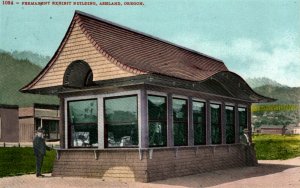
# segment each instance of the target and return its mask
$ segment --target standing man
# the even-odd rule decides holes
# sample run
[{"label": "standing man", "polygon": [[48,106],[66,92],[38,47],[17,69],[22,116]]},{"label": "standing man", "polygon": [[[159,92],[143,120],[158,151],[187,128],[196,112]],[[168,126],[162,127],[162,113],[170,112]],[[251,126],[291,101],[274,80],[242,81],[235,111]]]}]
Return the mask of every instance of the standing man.
[{"label": "standing man", "polygon": [[244,129],[243,133],[240,138],[240,141],[243,145],[245,153],[245,158],[247,167],[248,166],[252,166],[257,165],[257,163],[255,151],[252,143],[250,143],[249,137],[248,133],[249,133],[248,129]]},{"label": "standing man", "polygon": [[43,137],[43,131],[41,127],[39,127],[35,136],[33,140],[33,145],[34,153],[36,160],[36,176],[39,177],[43,177],[45,176],[41,174],[41,170],[43,162],[43,159],[46,153],[46,149],[49,150],[49,148],[50,147],[46,146],[45,141]]},{"label": "standing man", "polygon": [[243,133],[240,137],[240,141],[243,145],[247,146],[251,145],[250,144],[248,133],[248,129],[244,129],[243,132]]}]

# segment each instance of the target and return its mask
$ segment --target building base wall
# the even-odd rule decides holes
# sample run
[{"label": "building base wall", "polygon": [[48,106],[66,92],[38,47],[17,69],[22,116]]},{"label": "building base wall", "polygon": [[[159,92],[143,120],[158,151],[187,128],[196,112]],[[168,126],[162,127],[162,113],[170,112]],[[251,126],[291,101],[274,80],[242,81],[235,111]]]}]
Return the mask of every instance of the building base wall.
[{"label": "building base wall", "polygon": [[52,176],[75,177],[73,176],[84,177],[88,177],[108,179],[112,179],[128,181],[132,181],[147,182],[147,160],[140,160],[139,151],[136,147],[136,149],[110,149],[102,150],[94,149],[96,150],[88,149],[71,149],[57,150],[57,159],[55,160],[53,169]]},{"label": "building base wall", "polygon": [[229,168],[254,165],[257,163],[253,149],[253,147],[246,147],[240,144],[234,144],[232,145],[200,146],[189,147],[167,148],[131,149],[108,149],[102,150],[80,149],[58,150],[57,160],[55,161],[52,176],[70,176],[91,177],[129,181],[147,182],[195,174]]}]

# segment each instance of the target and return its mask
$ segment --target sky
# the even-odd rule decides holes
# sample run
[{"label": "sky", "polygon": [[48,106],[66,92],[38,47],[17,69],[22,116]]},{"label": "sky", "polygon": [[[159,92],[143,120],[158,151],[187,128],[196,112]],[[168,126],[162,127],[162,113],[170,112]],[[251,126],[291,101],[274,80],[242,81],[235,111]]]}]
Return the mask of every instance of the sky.
[{"label": "sky", "polygon": [[[244,78],[267,77],[285,85],[293,87],[300,87],[300,0],[142,0],[143,6],[62,6],[51,5],[47,6],[25,6],[20,3],[24,1],[36,2],[40,0],[14,0],[14,5],[0,5],[0,48],[9,51],[20,51],[29,50],[44,55],[52,56],[58,47],[71,21],[75,10],[80,10],[111,21],[189,48],[222,60],[230,71],[236,72]],[[87,0],[69,0],[69,2],[83,2]],[[94,0],[98,3],[104,0]],[[52,2],[55,0],[47,0]]]}]

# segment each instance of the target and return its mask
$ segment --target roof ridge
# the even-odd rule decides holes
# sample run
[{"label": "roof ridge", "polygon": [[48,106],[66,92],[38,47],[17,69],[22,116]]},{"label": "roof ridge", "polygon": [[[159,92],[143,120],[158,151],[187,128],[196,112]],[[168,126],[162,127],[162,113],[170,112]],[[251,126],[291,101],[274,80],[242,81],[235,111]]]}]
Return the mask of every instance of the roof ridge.
[{"label": "roof ridge", "polygon": [[174,43],[149,34],[136,30],[133,29],[119,24],[93,15],[88,13],[77,10],[76,9],[75,14],[76,14],[88,17],[98,21],[104,22],[111,25],[118,27],[122,29],[128,30],[128,31],[136,33],[159,41],[173,46],[190,52],[193,53],[212,59],[219,62],[220,63],[224,64],[224,62],[223,61],[219,59],[208,55],[192,49]]}]

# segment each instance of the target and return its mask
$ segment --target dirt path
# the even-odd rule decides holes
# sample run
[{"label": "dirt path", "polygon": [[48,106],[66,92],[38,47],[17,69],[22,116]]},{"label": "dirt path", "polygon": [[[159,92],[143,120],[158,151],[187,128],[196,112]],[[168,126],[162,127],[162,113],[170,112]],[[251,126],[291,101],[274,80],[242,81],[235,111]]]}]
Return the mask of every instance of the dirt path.
[{"label": "dirt path", "polygon": [[37,178],[33,175],[27,175],[15,177],[0,178],[0,188],[16,188],[20,187],[25,188],[39,187],[48,188],[52,187],[59,188],[64,188],[68,187],[79,188],[90,187],[88,188],[101,187],[143,187],[147,188],[154,187],[197,187],[265,187],[263,188],[272,187],[300,187],[300,157],[283,161],[278,160],[268,161],[259,161],[259,165],[255,167],[233,168],[235,169],[222,170],[206,173],[170,179],[148,183],[121,182],[105,181],[100,179],[86,178],[69,178],[51,177],[50,173],[43,178]]}]

